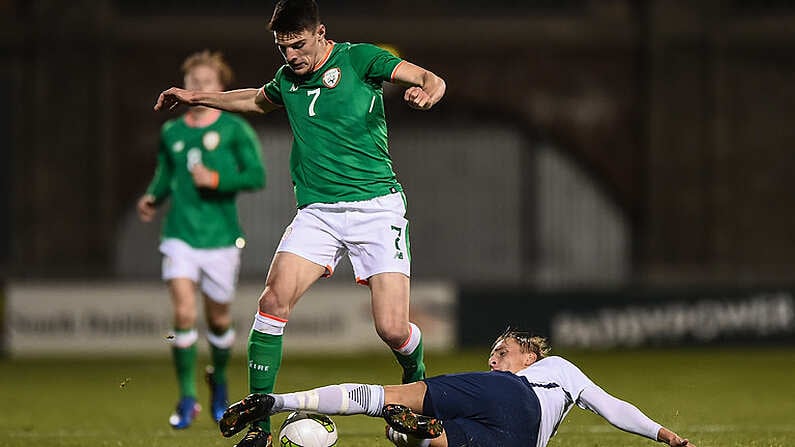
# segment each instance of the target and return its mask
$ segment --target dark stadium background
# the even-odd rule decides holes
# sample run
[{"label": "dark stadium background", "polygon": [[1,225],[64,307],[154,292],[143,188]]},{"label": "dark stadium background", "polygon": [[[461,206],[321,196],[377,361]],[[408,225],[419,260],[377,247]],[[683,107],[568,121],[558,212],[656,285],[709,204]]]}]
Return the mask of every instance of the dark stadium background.
[{"label": "dark stadium background", "polygon": [[[494,0],[490,1],[395,2],[329,1],[320,4],[331,37],[341,40],[383,42],[396,46],[404,57],[435,69],[449,81],[445,101],[432,113],[409,112],[396,101],[388,105],[390,125],[430,127],[488,119],[523,136],[529,177],[534,147],[546,143],[565,156],[566,162],[583,170],[600,197],[605,197],[627,224],[629,269],[607,283],[650,285],[700,283],[727,285],[790,282],[795,261],[795,209],[791,205],[792,172],[795,168],[793,120],[795,11],[787,1]],[[150,178],[153,140],[164,115],[149,112],[159,90],[179,82],[178,62],[197,47],[223,50],[238,73],[234,87],[257,86],[267,80],[281,61],[264,27],[272,5],[266,1],[6,1],[0,2],[3,118],[3,251],[7,276],[28,278],[114,275],[112,257],[120,221]],[[533,285],[533,270],[538,268],[537,204],[523,203],[522,275],[511,282]],[[416,276],[489,281],[466,266],[478,262],[471,256],[447,258],[447,263],[463,268],[471,278],[435,273],[432,265],[417,266]],[[474,214],[479,233],[499,232],[501,224]],[[441,184],[463,180],[451,169],[433,180]],[[284,116],[251,119],[259,127],[282,120]],[[527,178],[517,194],[530,198],[533,181]],[[482,152],[495,150],[485,139],[473,145]],[[423,240],[415,250],[443,251]],[[397,165],[400,175],[409,175],[414,166]],[[478,245],[476,234],[470,234],[466,243]],[[467,197],[445,197],[449,201],[466,201]],[[425,210],[412,209],[419,219]]]},{"label": "dark stadium background", "polygon": [[[384,0],[319,1],[332,40],[379,43],[446,79],[446,98],[428,113],[403,106],[398,89],[385,88],[391,154],[410,204],[413,291],[426,306],[415,314],[426,327],[453,328],[445,350],[428,350],[431,374],[484,368],[483,347],[509,323],[552,337],[552,343],[618,395],[628,398],[666,424],[690,434],[698,446],[789,446],[795,443],[791,378],[795,332],[795,107],[795,3],[785,0]],[[0,0],[0,320],[0,400],[4,401],[0,444],[14,447],[45,441],[58,446],[142,445],[222,445],[207,417],[191,434],[175,435],[164,424],[175,386],[158,322],[143,314],[111,315],[114,303],[145,295],[163,306],[152,310],[168,320],[166,290],[159,281],[158,224],[145,226],[136,221],[133,204],[151,179],[160,124],[177,114],[151,111],[159,91],[182,82],[178,67],[186,55],[205,48],[223,51],[237,75],[232,88],[260,87],[282,62],[265,27],[274,2],[249,0]],[[262,139],[269,184],[265,192],[241,197],[241,216],[248,238],[240,279],[248,292],[259,288],[277,240],[295,210],[286,166],[290,135],[284,112],[248,118]],[[279,387],[294,389],[341,381],[393,381],[391,360],[381,351],[317,357],[287,354]],[[594,418],[574,414],[554,446],[651,445],[616,431]],[[373,420],[336,418],[347,446],[387,445]],[[133,341],[151,346],[144,358],[125,356],[118,339]],[[355,289],[347,266],[330,281],[342,295]],[[88,319],[68,314],[71,301],[98,305]],[[246,392],[242,357],[231,379],[235,396]],[[298,319],[290,324],[298,333],[334,323]],[[98,340],[68,338],[88,320]],[[247,315],[256,295],[249,292],[235,304]],[[46,335],[60,355],[34,350]],[[84,342],[94,347],[84,358],[71,353]],[[14,336],[32,343],[15,350]],[[56,386],[54,372],[71,387]]]}]

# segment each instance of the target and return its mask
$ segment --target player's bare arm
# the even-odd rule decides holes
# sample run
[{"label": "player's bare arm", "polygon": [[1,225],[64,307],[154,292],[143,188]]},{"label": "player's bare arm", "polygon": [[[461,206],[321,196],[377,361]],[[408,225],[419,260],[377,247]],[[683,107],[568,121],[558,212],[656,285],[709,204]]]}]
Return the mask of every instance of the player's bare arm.
[{"label": "player's bare arm", "polygon": [[166,109],[170,110],[181,104],[192,106],[204,106],[236,113],[267,113],[277,108],[264,97],[259,89],[243,89],[220,92],[204,92],[173,87],[164,91],[160,94],[154,107],[155,111]]},{"label": "player's bare arm", "polygon": [[446,84],[444,80],[430,71],[404,60],[397,68],[394,75],[394,82],[409,87],[404,94],[404,99],[410,107],[420,110],[427,110],[441,100],[446,90]]}]

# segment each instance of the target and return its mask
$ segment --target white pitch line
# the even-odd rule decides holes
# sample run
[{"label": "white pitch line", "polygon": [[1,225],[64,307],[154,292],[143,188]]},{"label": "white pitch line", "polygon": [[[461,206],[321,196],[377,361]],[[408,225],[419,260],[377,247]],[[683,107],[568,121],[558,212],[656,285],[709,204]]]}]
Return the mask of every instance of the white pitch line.
[{"label": "white pitch line", "polygon": [[[723,425],[716,424],[712,425],[693,425],[677,426],[677,431],[682,432],[744,432],[748,431],[761,432],[788,433],[795,432],[795,425]],[[575,427],[568,427],[559,431],[562,433],[575,433],[579,432],[596,433],[607,433],[616,431],[617,429],[609,425],[580,425]]]}]

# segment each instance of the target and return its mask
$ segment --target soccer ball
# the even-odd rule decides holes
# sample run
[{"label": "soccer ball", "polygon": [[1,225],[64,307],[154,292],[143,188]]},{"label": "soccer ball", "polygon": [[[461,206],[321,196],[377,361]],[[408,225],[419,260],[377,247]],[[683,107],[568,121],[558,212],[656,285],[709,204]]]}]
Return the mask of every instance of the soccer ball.
[{"label": "soccer ball", "polygon": [[320,414],[303,412],[293,412],[287,418],[281,426],[279,437],[279,445],[282,447],[330,447],[336,445],[338,435],[336,427],[334,423],[328,416]]}]

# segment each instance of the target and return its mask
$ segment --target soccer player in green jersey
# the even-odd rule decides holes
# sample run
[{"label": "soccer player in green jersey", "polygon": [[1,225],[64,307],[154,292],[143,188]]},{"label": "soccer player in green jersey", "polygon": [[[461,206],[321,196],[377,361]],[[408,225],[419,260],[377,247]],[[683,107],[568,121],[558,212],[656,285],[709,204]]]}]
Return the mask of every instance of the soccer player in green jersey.
[{"label": "soccer player in green jersey", "polygon": [[[401,184],[396,180],[388,150],[382,84],[386,81],[406,86],[404,98],[410,107],[426,111],[441,99],[445,91],[444,80],[432,73],[371,44],[338,43],[327,39],[315,0],[280,0],[276,5],[269,26],[286,64],[279,68],[272,80],[262,87],[221,92],[208,92],[171,88],[161,93],[154,110],[168,109],[180,104],[218,108],[227,111],[265,113],[281,107],[286,109],[294,137],[290,165],[298,209],[296,216],[286,230],[272,261],[249,339],[249,386],[252,393],[267,393],[272,391],[281,360],[282,335],[292,309],[310,286],[321,277],[331,275],[341,257],[347,254],[353,266],[357,282],[368,286],[371,291],[374,322],[377,333],[392,350],[403,369],[402,381],[407,383],[422,379],[425,371],[421,333],[418,327],[409,321],[410,255],[409,230]],[[270,426],[267,418],[252,425],[237,447],[265,446],[270,444]]]},{"label": "soccer player in green jersey", "polygon": [[[260,144],[254,132],[245,120],[235,115],[206,107],[197,107],[163,125],[155,175],[145,194],[138,201],[137,209],[142,222],[153,220],[158,205],[170,197],[171,206],[164,223],[160,251],[163,255],[162,275],[168,286],[174,308],[174,332],[172,352],[179,385],[180,399],[168,422],[175,430],[189,427],[201,407],[196,403],[197,319],[196,288],[200,288],[203,296],[212,364],[207,368],[206,377],[210,386],[211,416],[218,422],[228,404],[226,370],[235,334],[231,325],[230,304],[234,297],[243,238],[237,215],[236,198],[238,191],[259,189],[264,186],[265,175],[260,153]],[[198,91],[219,91],[231,81],[232,71],[220,54],[203,51],[189,56],[182,65],[185,88]]]}]

